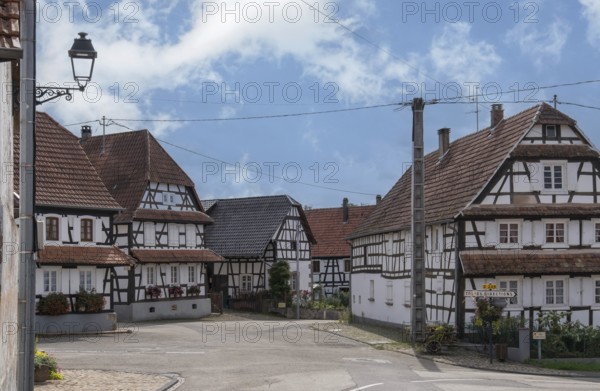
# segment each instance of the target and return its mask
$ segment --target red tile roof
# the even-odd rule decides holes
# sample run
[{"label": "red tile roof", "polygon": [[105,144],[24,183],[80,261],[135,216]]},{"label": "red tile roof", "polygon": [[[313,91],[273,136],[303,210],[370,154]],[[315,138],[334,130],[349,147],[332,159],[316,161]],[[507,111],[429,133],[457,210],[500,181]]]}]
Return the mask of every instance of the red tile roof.
[{"label": "red tile roof", "polygon": [[512,218],[539,218],[542,216],[550,218],[555,217],[600,217],[600,205],[596,204],[582,204],[573,203],[569,204],[526,204],[520,205],[516,204],[506,205],[473,205],[462,211],[461,215],[468,218],[493,218],[497,217]]},{"label": "red tile roof", "polygon": [[138,208],[148,183],[153,182],[183,185],[191,189],[194,194],[199,210],[204,212],[195,191],[193,182],[190,178],[161,146],[148,130],[137,131],[92,137],[79,141],[108,189],[117,201],[132,214]]},{"label": "red tile roof", "polygon": [[317,242],[311,249],[311,254],[312,258],[323,258],[350,257],[351,249],[347,241],[347,236],[374,210],[375,206],[348,206],[348,221],[344,224],[342,214],[344,208],[330,208],[305,210],[306,217]]},{"label": "red tile roof", "polygon": [[[118,211],[122,208],[109,193],[78,142],[78,138],[45,113],[37,112],[36,117],[36,205],[69,208],[98,209]],[[15,191],[19,192],[19,149],[20,139],[17,128],[15,135],[14,153],[15,169],[14,181]]]},{"label": "red tile roof", "polygon": [[544,250],[540,249],[524,250],[495,250],[487,250],[461,251],[460,255],[465,277],[505,275],[550,274],[579,274],[600,273],[600,258],[597,251],[589,250]]},{"label": "red tile roof", "polygon": [[0,2],[0,59],[17,59],[22,57],[21,43],[20,40],[20,0],[4,0]]},{"label": "red tile roof", "polygon": [[[440,161],[437,149],[425,157],[425,199],[426,221],[430,223],[438,221],[451,220],[462,210],[470,204],[508,157],[521,139],[535,123],[560,123],[575,125],[575,121],[544,103],[501,121],[494,129],[488,128],[466,136],[452,142],[446,155]],[[352,238],[378,233],[402,229],[410,226],[411,218],[411,168],[405,172],[400,179],[377,206],[373,212],[352,234]]]},{"label": "red tile roof", "polygon": [[161,250],[132,250],[132,255],[141,263],[201,263],[220,262],[225,260],[225,259],[211,250],[207,249],[189,250]]},{"label": "red tile roof", "polygon": [[45,265],[79,265],[102,266],[130,266],[135,264],[135,260],[115,246],[110,247],[94,246],[47,246],[42,250],[38,252],[38,263]]},{"label": "red tile roof", "polygon": [[183,223],[197,223],[205,224],[212,223],[214,220],[205,213],[196,211],[176,211],[168,210],[146,209],[138,209],[133,212],[129,212],[127,211],[116,215],[114,219],[115,223],[127,222],[133,220],[133,219],[143,221],[163,221]]}]

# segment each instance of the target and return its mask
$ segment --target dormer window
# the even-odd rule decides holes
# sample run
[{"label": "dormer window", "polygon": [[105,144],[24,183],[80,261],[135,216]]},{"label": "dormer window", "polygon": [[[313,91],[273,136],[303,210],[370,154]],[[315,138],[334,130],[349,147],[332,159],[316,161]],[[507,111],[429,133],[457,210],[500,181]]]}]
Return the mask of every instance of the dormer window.
[{"label": "dormer window", "polygon": [[543,130],[543,136],[545,139],[549,139],[553,140],[558,138],[558,132],[559,134],[558,126],[556,125],[544,125]]},{"label": "dormer window", "polygon": [[51,241],[58,241],[59,239],[59,219],[55,217],[47,217],[46,220],[46,240]]},{"label": "dormer window", "polygon": [[163,192],[163,204],[166,205],[175,205],[175,194],[170,192]]}]

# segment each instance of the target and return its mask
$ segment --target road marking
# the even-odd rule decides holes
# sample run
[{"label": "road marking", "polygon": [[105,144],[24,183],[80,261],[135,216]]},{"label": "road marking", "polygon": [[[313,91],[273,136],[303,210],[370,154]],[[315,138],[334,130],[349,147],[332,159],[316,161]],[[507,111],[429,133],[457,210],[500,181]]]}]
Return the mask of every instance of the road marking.
[{"label": "road marking", "polygon": [[464,378],[460,379],[459,378],[455,379],[440,379],[420,380],[414,380],[410,382],[413,383],[430,383],[437,382],[456,381],[477,381],[488,380],[486,379],[477,378],[471,379]]},{"label": "road marking", "polygon": [[205,354],[205,352],[203,351],[196,351],[198,352],[192,351],[168,351],[164,353],[167,354]]},{"label": "road marking", "polygon": [[391,361],[379,359],[363,358],[344,358],[341,360],[355,362],[368,363],[387,364],[391,364]]},{"label": "road marking", "polygon": [[373,387],[379,386],[385,384],[383,383],[377,383],[369,385],[368,385],[358,388],[353,389],[349,391],[359,391],[367,389]]}]

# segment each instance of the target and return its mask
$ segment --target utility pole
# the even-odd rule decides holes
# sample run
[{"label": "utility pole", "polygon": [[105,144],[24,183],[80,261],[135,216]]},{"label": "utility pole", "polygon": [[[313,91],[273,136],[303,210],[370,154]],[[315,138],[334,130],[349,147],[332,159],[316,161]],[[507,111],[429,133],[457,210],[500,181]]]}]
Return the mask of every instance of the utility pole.
[{"label": "utility pole", "polygon": [[301,240],[300,242],[301,226],[299,221],[296,226],[295,242],[296,244],[296,282],[296,315],[297,319],[300,319],[300,271],[299,260],[300,246]]},{"label": "utility pole", "polygon": [[425,105],[422,98],[415,98],[412,105],[413,115],[413,154],[412,177],[412,222],[411,226],[412,236],[412,295],[411,320],[412,342],[421,342],[424,340],[426,320],[425,285],[425,256],[424,258],[425,240],[424,178],[424,151],[423,122],[423,113]]}]

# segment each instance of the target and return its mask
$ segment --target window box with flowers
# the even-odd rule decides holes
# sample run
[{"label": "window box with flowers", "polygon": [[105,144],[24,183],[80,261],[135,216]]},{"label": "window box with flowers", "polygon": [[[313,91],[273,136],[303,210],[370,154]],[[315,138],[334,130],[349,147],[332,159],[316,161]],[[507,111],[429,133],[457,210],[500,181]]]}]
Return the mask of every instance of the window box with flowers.
[{"label": "window box with flowers", "polygon": [[103,311],[106,301],[103,295],[96,292],[94,288],[89,292],[82,289],[76,296],[76,305],[77,312],[93,313],[97,313]]},{"label": "window box with flowers", "polygon": [[148,285],[146,288],[146,296],[150,298],[151,300],[155,300],[159,298],[162,294],[162,290],[157,286],[153,285]]},{"label": "window box with flowers", "polygon": [[56,316],[65,314],[69,312],[69,303],[67,297],[62,292],[58,292],[56,293],[51,293],[44,297],[41,297],[38,302],[36,307],[37,311],[41,315],[45,315]]},{"label": "window box with flowers", "polygon": [[200,286],[198,285],[192,285],[187,287],[187,295],[190,296],[199,296],[200,294]]},{"label": "window box with flowers", "polygon": [[175,298],[182,297],[183,293],[183,288],[179,285],[174,284],[174,285],[169,286],[168,290],[169,296]]}]

